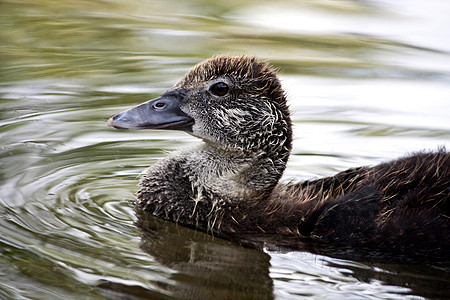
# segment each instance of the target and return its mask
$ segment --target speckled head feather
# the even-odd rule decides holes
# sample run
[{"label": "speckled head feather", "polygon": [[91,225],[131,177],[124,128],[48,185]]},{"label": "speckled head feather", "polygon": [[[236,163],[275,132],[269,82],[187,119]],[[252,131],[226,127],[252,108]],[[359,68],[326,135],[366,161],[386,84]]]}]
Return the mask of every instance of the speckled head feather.
[{"label": "speckled head feather", "polygon": [[[273,69],[265,61],[258,61],[255,57],[238,56],[234,57],[224,56],[218,56],[205,61],[197,65],[188,72],[180,81],[176,86],[195,86],[196,83],[210,81],[223,76],[228,76],[240,81],[244,80],[256,85],[257,90],[265,91],[266,95],[283,107],[286,107],[286,99],[281,85]],[[287,108],[285,113],[288,113]]]},{"label": "speckled head feather", "polygon": [[[285,149],[280,157],[285,163],[291,149],[292,133],[290,116],[284,92],[275,72],[266,62],[259,61],[252,57],[242,56],[238,57],[218,56],[210,59],[195,66],[174,86],[172,90],[183,89],[189,91],[189,100],[181,105],[181,109],[195,120],[191,133],[207,141],[218,143],[224,147],[254,152],[257,151],[280,152],[279,147]],[[221,98],[210,94],[210,87],[218,82],[225,82],[231,91]]]}]

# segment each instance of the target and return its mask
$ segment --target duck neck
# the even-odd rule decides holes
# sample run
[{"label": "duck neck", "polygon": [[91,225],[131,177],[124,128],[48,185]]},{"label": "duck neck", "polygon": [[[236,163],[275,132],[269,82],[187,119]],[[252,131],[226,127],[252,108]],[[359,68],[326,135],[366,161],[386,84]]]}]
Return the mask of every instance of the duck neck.
[{"label": "duck neck", "polygon": [[184,176],[189,182],[189,191],[186,191],[186,198],[182,212],[183,217],[177,217],[177,222],[214,232],[235,232],[236,228],[251,227],[255,220],[246,213],[251,209],[262,209],[269,195],[277,184],[285,168],[289,152],[279,153],[275,157],[274,152],[235,150],[225,149],[206,143],[198,148],[181,155],[181,168],[184,172]]},{"label": "duck neck", "polygon": [[268,152],[264,150],[251,151],[240,149],[225,149],[209,143],[205,144],[186,155],[189,177],[192,184],[219,197],[226,197],[231,202],[241,201],[243,198],[254,197],[260,198],[270,193],[277,183],[284,171],[289,153],[277,153],[273,151]]}]

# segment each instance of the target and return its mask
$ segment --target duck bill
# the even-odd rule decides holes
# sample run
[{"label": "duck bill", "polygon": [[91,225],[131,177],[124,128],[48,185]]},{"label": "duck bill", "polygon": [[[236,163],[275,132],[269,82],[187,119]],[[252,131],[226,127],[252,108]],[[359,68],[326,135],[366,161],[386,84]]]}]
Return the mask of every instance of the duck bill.
[{"label": "duck bill", "polygon": [[186,114],[181,110],[180,105],[188,96],[187,90],[174,90],[176,91],[165,92],[162,96],[144,103],[113,116],[108,121],[108,126],[118,129],[132,129],[136,130],[145,129],[168,129],[190,131],[194,122],[193,119]]}]

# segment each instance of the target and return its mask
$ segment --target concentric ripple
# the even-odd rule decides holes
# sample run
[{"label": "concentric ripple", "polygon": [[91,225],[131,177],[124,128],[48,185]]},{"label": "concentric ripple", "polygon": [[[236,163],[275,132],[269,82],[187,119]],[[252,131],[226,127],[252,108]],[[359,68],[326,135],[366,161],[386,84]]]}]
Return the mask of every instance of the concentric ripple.
[{"label": "concentric ripple", "polygon": [[[162,279],[161,271],[151,272],[159,265],[143,255],[139,246],[140,234],[134,225],[134,212],[133,205],[138,175],[144,169],[142,158],[143,154],[135,153],[131,155],[123,148],[139,142],[132,140],[119,144],[95,133],[97,126],[85,130],[86,123],[65,124],[66,120],[72,118],[77,114],[89,114],[88,110],[71,110],[43,114],[36,120],[28,118],[12,119],[9,123],[5,120],[2,129],[7,130],[1,152],[3,174],[1,200],[1,217],[2,272],[7,272],[12,284],[2,283],[0,297],[14,298],[27,297],[36,292],[45,298],[51,295],[57,298],[77,298],[93,294],[93,289],[105,280],[128,286],[141,286],[146,290],[160,290],[151,283]],[[45,288],[36,290],[36,286],[51,287],[51,293]],[[132,270],[126,266],[134,265]],[[48,272],[48,267],[54,271]],[[106,123],[103,129],[107,130]]]}]

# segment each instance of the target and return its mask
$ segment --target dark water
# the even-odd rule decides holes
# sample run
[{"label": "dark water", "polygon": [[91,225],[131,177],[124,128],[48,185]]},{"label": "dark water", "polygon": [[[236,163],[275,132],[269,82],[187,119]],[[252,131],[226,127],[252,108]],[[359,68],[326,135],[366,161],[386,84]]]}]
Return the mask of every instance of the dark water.
[{"label": "dark water", "polygon": [[261,250],[248,248],[159,220],[149,220],[152,231],[144,234],[134,225],[133,199],[140,171],[171,151],[199,142],[181,132],[120,132],[107,127],[105,122],[112,114],[156,96],[172,85],[195,63],[216,54],[249,54],[268,60],[281,71],[281,77],[289,97],[295,125],[295,148],[283,180],[321,177],[353,166],[372,164],[410,152],[450,144],[450,4],[446,0],[418,1],[225,1],[40,1],[0,1],[0,277],[0,299],[166,299],[172,297],[202,299],[297,299],[302,296],[317,299],[365,299],[450,298],[450,274],[448,265],[434,262],[383,260],[368,257],[363,259],[316,254],[320,249],[290,251],[283,247],[267,245]]}]

